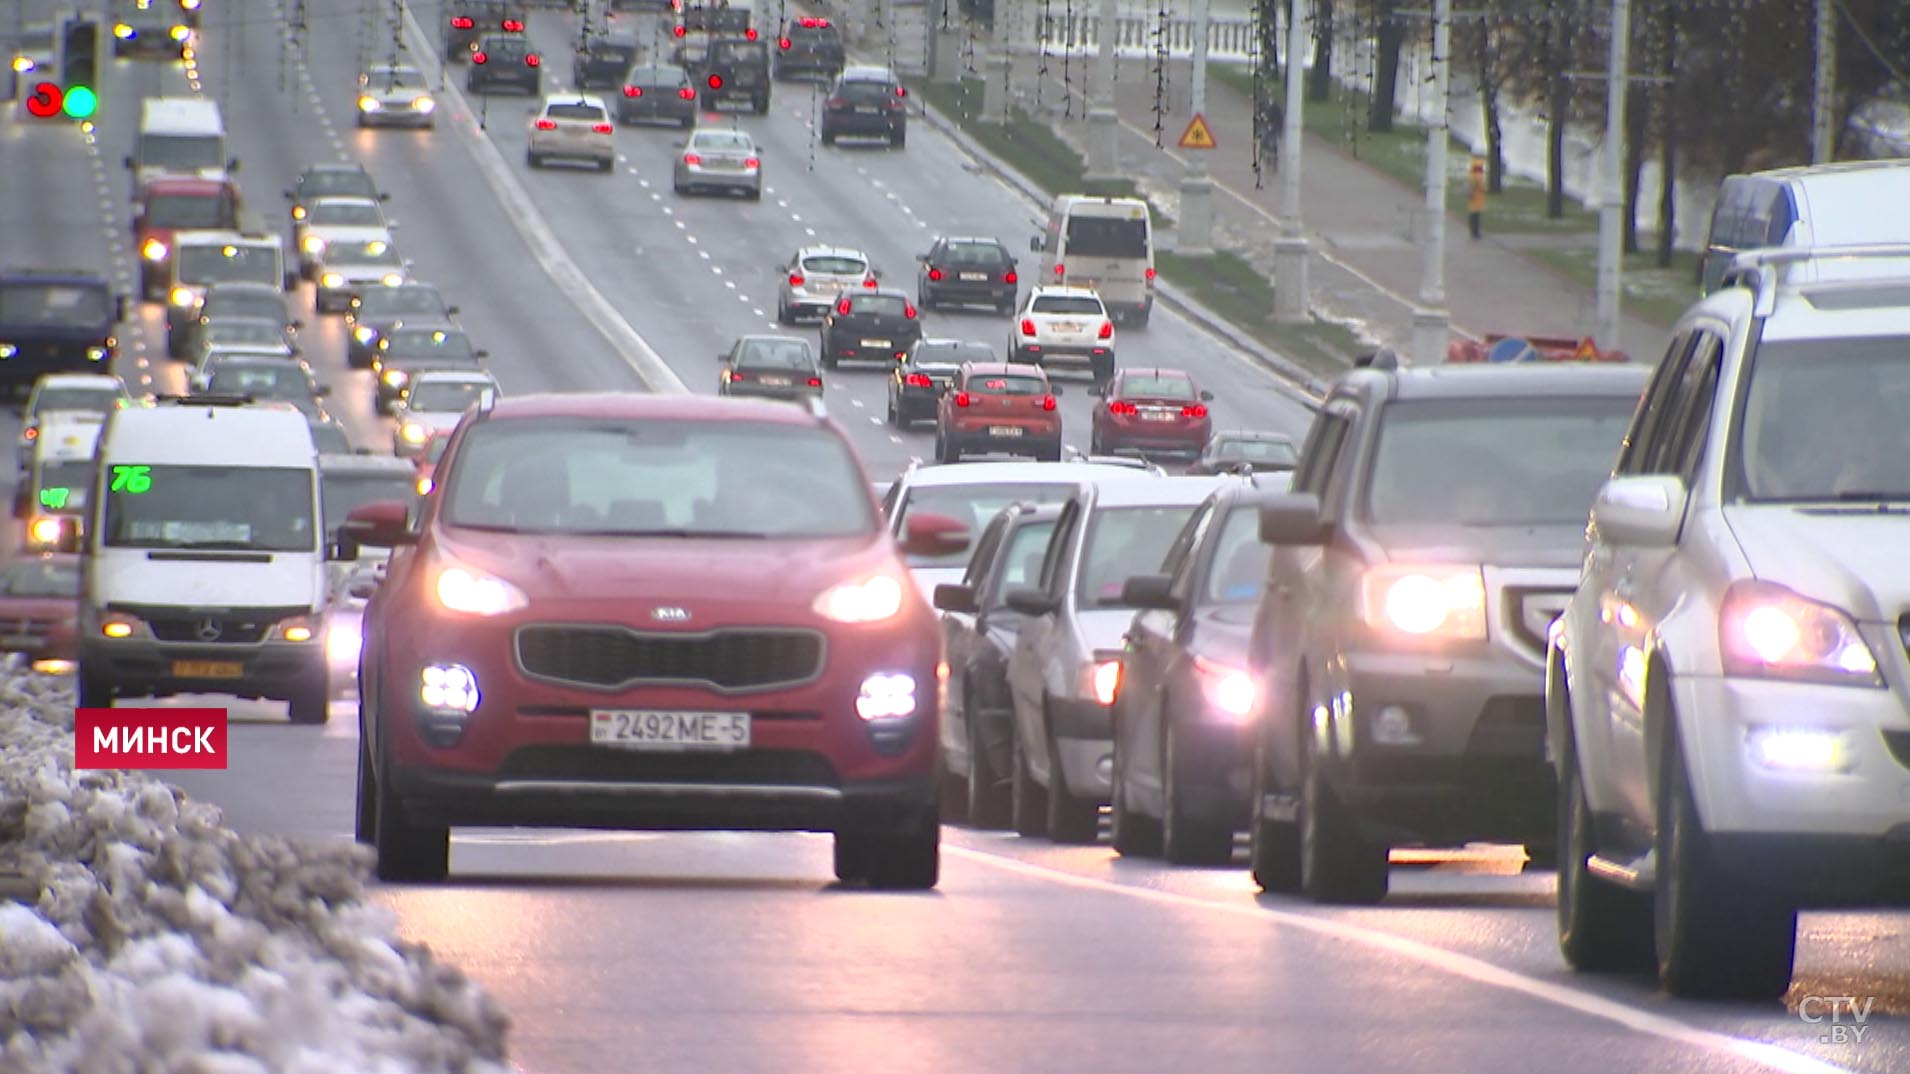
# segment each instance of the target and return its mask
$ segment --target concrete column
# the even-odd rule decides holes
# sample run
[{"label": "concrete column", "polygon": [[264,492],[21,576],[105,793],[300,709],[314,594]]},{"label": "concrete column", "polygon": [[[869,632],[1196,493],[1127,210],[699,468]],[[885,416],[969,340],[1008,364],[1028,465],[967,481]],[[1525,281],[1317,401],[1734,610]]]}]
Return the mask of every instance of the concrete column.
[{"label": "concrete column", "polygon": [[999,123],[1003,121],[1008,99],[1009,60],[1002,50],[998,48],[990,51],[983,61],[984,91],[981,120],[991,123]]},{"label": "concrete column", "polygon": [[1213,200],[1215,183],[1203,170],[1183,177],[1180,187],[1180,213],[1176,252],[1182,256],[1212,256],[1215,251],[1213,247],[1214,213]]},{"label": "concrete column", "polygon": [[1275,319],[1282,324],[1304,324],[1311,320],[1309,305],[1309,271],[1310,253],[1308,240],[1298,236],[1283,236],[1275,242]]},{"label": "concrete column", "polygon": [[1094,107],[1088,113],[1088,160],[1085,178],[1091,181],[1108,181],[1122,178],[1119,162],[1119,117],[1117,112],[1107,107]]},{"label": "concrete column", "polygon": [[1416,365],[1432,365],[1444,362],[1450,339],[1449,317],[1444,309],[1415,308],[1413,315],[1411,362]]},{"label": "concrete column", "polygon": [[1110,107],[1114,107],[1114,86],[1117,56],[1119,17],[1119,0],[1099,0],[1098,13],[1097,50],[1089,98],[1096,103]]}]

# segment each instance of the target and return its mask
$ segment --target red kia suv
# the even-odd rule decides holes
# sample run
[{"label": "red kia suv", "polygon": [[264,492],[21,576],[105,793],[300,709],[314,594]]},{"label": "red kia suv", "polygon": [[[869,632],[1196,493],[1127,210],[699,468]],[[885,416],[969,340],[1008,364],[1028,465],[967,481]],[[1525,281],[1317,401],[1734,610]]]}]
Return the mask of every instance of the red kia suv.
[{"label": "red kia suv", "polygon": [[1031,456],[1044,461],[1060,461],[1063,421],[1056,400],[1062,389],[1051,385],[1044,370],[1036,366],[991,362],[964,362],[949,389],[943,393],[937,405],[936,458],[943,463],[959,462],[965,454],[998,453]]},{"label": "red kia suv", "polygon": [[957,520],[916,516],[899,543],[887,534],[867,479],[843,431],[816,410],[777,402],[688,396],[572,394],[483,402],[461,420],[436,471],[437,488],[414,509],[396,500],[364,505],[347,515],[343,543],[403,548],[364,613],[356,838],[376,849],[381,879],[435,881],[447,875],[451,826],[587,827],[630,830],[786,830],[834,832],[836,876],[882,888],[929,889],[939,880],[938,724],[945,677],[938,622],[912,582],[900,551],[958,553],[969,539]]},{"label": "red kia suv", "polygon": [[1117,372],[1103,393],[1105,402],[1093,411],[1090,453],[1097,455],[1131,452],[1147,455],[1173,454],[1199,458],[1213,436],[1213,421],[1207,404],[1215,398],[1211,392],[1202,390],[1187,372],[1169,369],[1127,369]]}]

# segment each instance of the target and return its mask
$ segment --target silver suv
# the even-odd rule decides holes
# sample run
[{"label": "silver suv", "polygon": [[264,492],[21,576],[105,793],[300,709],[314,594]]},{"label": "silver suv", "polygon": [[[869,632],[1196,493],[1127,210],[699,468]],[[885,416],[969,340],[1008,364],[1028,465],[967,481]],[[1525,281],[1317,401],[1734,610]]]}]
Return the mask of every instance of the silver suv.
[{"label": "silver suv", "polygon": [[[1910,903],[1910,806],[1910,532],[1910,246],[1767,250],[1737,257],[1722,288],[1686,313],[1633,421],[1615,472],[1594,501],[1581,581],[1548,644],[1547,721],[1560,789],[1559,939],[1567,960],[1580,971],[1655,968],[1669,991],[1679,996],[1770,999],[1788,990],[1800,907]],[[1810,260],[1814,282],[1781,283],[1780,271]]]},{"label": "silver suv", "polygon": [[824,245],[812,245],[799,248],[792,257],[777,267],[780,274],[777,316],[779,324],[793,325],[803,318],[819,319],[825,317],[836,304],[843,292],[857,288],[875,288],[879,277],[866,253],[856,249]]}]

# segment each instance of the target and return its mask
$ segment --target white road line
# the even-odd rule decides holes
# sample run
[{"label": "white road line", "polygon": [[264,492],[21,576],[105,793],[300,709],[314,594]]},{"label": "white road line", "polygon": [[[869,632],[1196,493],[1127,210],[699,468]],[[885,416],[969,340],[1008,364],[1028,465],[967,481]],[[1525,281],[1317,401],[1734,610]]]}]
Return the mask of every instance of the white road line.
[{"label": "white road line", "polygon": [[817,233],[815,229],[811,228],[804,228],[807,237],[816,237]]},{"label": "white road line", "polygon": [[692,245],[697,245],[699,241],[695,235],[685,235],[686,241]]},{"label": "white road line", "polygon": [[725,280],[724,283],[726,288],[732,290],[736,288],[734,281]]},{"label": "white road line", "polygon": [[864,402],[860,399],[851,399],[851,405],[859,409],[865,406]]},{"label": "white road line", "polygon": [[[663,209],[663,211],[666,216],[674,216],[674,208],[666,205]],[[660,195],[653,195],[653,197],[658,197],[660,200]]]},{"label": "white road line", "polygon": [[[651,185],[648,180],[639,178],[638,183],[641,188],[648,189]],[[636,173],[636,169],[632,168],[631,170],[634,175]],[[653,198],[660,196],[653,194]]]},{"label": "white road line", "polygon": [[1746,1040],[1688,1025],[1673,1018],[1636,1008],[1621,1002],[1529,976],[1420,941],[1347,922],[1238,902],[1222,903],[1179,893],[1138,887],[1076,875],[1023,862],[1008,857],[943,842],[942,852],[1032,879],[1180,908],[1204,911],[1280,925],[1418,962],[1429,968],[1618,1025],[1632,1031],[1718,1055],[1746,1061],[1789,1074],[1854,1074],[1851,1070],[1765,1042]]},{"label": "white road line", "polygon": [[[761,317],[765,315],[765,311],[761,308],[757,308],[752,310],[753,315]],[[748,301],[747,296],[737,296],[746,302]]]}]

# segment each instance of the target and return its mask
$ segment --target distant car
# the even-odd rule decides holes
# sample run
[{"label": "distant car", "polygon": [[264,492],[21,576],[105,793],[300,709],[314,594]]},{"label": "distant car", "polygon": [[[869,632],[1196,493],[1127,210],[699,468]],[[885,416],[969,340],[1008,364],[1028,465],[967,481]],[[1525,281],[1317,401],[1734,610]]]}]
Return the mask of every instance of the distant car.
[{"label": "distant car", "polygon": [[22,427],[17,446],[17,463],[23,469],[29,466],[42,414],[62,411],[85,411],[104,414],[132,405],[132,397],[125,383],[117,376],[109,374],[62,373],[42,375],[34,384],[21,415]]},{"label": "distant car", "polygon": [[1188,474],[1213,474],[1245,470],[1256,473],[1290,471],[1297,467],[1298,451],[1292,438],[1284,434],[1239,430],[1223,430],[1214,432],[1205,451],[1188,469]]},{"label": "distant car", "polygon": [[772,64],[772,73],[776,81],[805,76],[834,79],[846,65],[846,52],[840,32],[827,17],[805,16],[790,16],[783,25]]},{"label": "distant car", "polygon": [[49,23],[26,25],[15,38],[7,43],[12,47],[5,54],[8,61],[7,77],[11,79],[13,91],[8,98],[24,102],[30,94],[32,85],[55,69],[58,52],[55,27]]},{"label": "distant car", "polygon": [[297,345],[276,319],[234,316],[210,320],[200,326],[184,359],[193,371],[201,370],[209,364],[212,355],[241,349],[256,353],[269,353],[288,358],[297,356]]},{"label": "distant car", "polygon": [[837,78],[824,103],[818,134],[823,145],[830,146],[843,136],[885,139],[893,149],[905,147],[907,131],[907,91],[893,71],[880,67],[859,66],[845,68]]},{"label": "distant car", "polygon": [[458,306],[447,304],[439,290],[431,284],[410,280],[397,286],[375,288],[353,297],[344,317],[348,333],[347,364],[354,368],[368,368],[373,362],[381,336],[392,324],[401,320],[426,321],[451,321],[460,311]]},{"label": "distant car", "polygon": [[348,309],[353,298],[372,288],[398,286],[406,281],[409,267],[389,232],[373,229],[359,229],[332,239],[319,257],[315,272],[317,284],[314,294],[315,310],[321,313],[341,312]]},{"label": "distant car", "polygon": [[416,66],[401,64],[376,64],[359,75],[356,120],[358,127],[391,126],[413,126],[425,129],[434,129],[437,103],[421,70]]},{"label": "distant car", "polygon": [[285,341],[295,348],[301,321],[292,316],[283,291],[270,284],[238,281],[216,283],[207,288],[196,315],[185,321],[175,334],[178,350],[176,357],[187,360],[198,349],[202,331],[214,321],[243,320],[276,322]]},{"label": "distant car", "polygon": [[1086,367],[1099,391],[1113,378],[1116,361],[1116,337],[1113,322],[1100,296],[1090,289],[1060,286],[1035,286],[1014,318],[1008,342],[1010,361],[1052,368],[1057,366]]},{"label": "distant car", "polygon": [[529,120],[526,160],[531,167],[540,168],[553,159],[580,160],[594,164],[600,171],[609,172],[615,167],[614,125],[603,98],[580,94],[555,94],[545,98]]},{"label": "distant car", "polygon": [[878,275],[865,252],[852,248],[817,244],[800,248],[776,270],[780,273],[777,319],[780,324],[792,325],[804,317],[825,318],[844,292],[856,289],[872,289],[878,286]]},{"label": "distant car", "polygon": [[683,144],[674,168],[673,187],[678,195],[709,191],[738,192],[751,200],[761,200],[763,185],[762,164],[759,150],[749,134],[741,130],[719,129],[701,129],[694,132]]},{"label": "distant car", "polygon": [[939,399],[936,434],[936,459],[944,463],[957,463],[967,454],[997,453],[1030,456],[1042,461],[1060,461],[1062,452],[1062,418],[1056,397],[1060,393],[1037,366],[969,362],[961,366],[950,389]]},{"label": "distant car", "polygon": [[489,93],[501,86],[513,87],[528,96],[537,96],[541,90],[541,57],[527,38],[512,34],[491,34],[484,37],[470,53],[471,66],[467,72],[466,87],[468,92]]},{"label": "distant car", "polygon": [[390,413],[392,406],[405,390],[412,378],[427,370],[453,370],[478,371],[489,352],[475,347],[464,329],[450,322],[404,321],[393,325],[379,340],[377,356],[374,360],[375,390],[374,402],[378,414]]},{"label": "distant car", "polygon": [[0,652],[21,654],[35,671],[54,674],[71,673],[77,658],[77,627],[80,569],[78,555],[50,554],[18,558],[0,567]]},{"label": "distant car", "polygon": [[617,90],[625,83],[624,75],[637,61],[640,50],[638,41],[634,34],[622,31],[611,31],[589,37],[576,52],[572,68],[572,87],[582,92]]},{"label": "distant car", "polygon": [[492,374],[482,370],[427,370],[410,379],[400,401],[393,409],[396,425],[393,440],[393,454],[400,458],[414,458],[434,434],[454,428],[465,412],[487,392],[497,395],[502,392]]},{"label": "distant car", "polygon": [[636,65],[627,72],[616,107],[617,122],[626,125],[650,122],[674,123],[687,130],[695,125],[697,111],[696,92],[687,70],[677,65]]},{"label": "distant car", "polygon": [[719,355],[722,364],[718,394],[726,396],[751,396],[786,399],[818,398],[825,391],[822,370],[814,350],[807,340],[777,335],[748,335],[740,338],[726,351]]},{"label": "distant car", "polygon": [[699,103],[704,111],[718,112],[724,103],[739,100],[747,102],[753,114],[764,115],[769,111],[772,90],[771,63],[767,43],[758,40],[755,30],[750,30],[743,36],[721,36],[710,41],[702,61],[693,74],[698,83]]},{"label": "distant car", "polygon": [[887,420],[896,429],[908,429],[918,421],[935,420],[940,397],[949,388],[962,365],[973,362],[988,363],[1001,361],[999,355],[986,343],[939,338],[918,339],[891,373],[888,393]]},{"label": "distant car", "polygon": [[310,203],[317,198],[331,196],[364,197],[388,201],[388,196],[382,193],[366,169],[360,164],[316,164],[300,174],[293,187],[284,192],[284,197],[290,204],[290,227],[295,234],[299,223],[305,218]]},{"label": "distant car", "polygon": [[821,354],[825,368],[834,369],[840,361],[878,361],[888,367],[905,356],[922,334],[922,325],[916,307],[906,295],[894,289],[863,290],[842,293],[826,316],[821,329]]},{"label": "distant car", "polygon": [[148,301],[166,301],[170,269],[169,261],[177,244],[178,233],[199,230],[233,231],[239,229],[242,200],[237,183],[233,179],[175,175],[161,175],[142,183],[135,198],[133,223],[135,248],[139,252],[141,296]]},{"label": "distant car", "polygon": [[525,3],[520,0],[448,0],[444,9],[444,55],[446,60],[455,63],[468,61],[481,38],[492,33],[523,34],[527,30],[528,16]]},{"label": "distant car", "polygon": [[249,396],[257,400],[273,400],[287,402],[311,419],[325,415],[320,400],[330,394],[330,388],[319,384],[308,367],[295,360],[264,357],[235,356],[215,364],[204,382],[204,393],[215,395]]},{"label": "distant car", "polygon": [[1102,403],[1094,408],[1090,451],[1095,454],[1133,452],[1145,455],[1168,454],[1200,458],[1213,434],[1213,420],[1207,404],[1213,400],[1213,393],[1200,388],[1191,375],[1178,369],[1126,369],[1118,370],[1104,391]]},{"label": "distant car", "polygon": [[927,253],[921,256],[917,280],[917,301],[924,310],[947,305],[988,305],[1004,315],[1011,314],[1016,306],[1019,279],[1016,260],[1002,243],[992,238],[945,236],[938,238]]},{"label": "distant car", "polygon": [[392,228],[379,201],[375,198],[328,196],[313,199],[307,206],[307,214],[295,227],[294,236],[301,273],[308,279],[314,278],[332,242],[385,237]]}]

